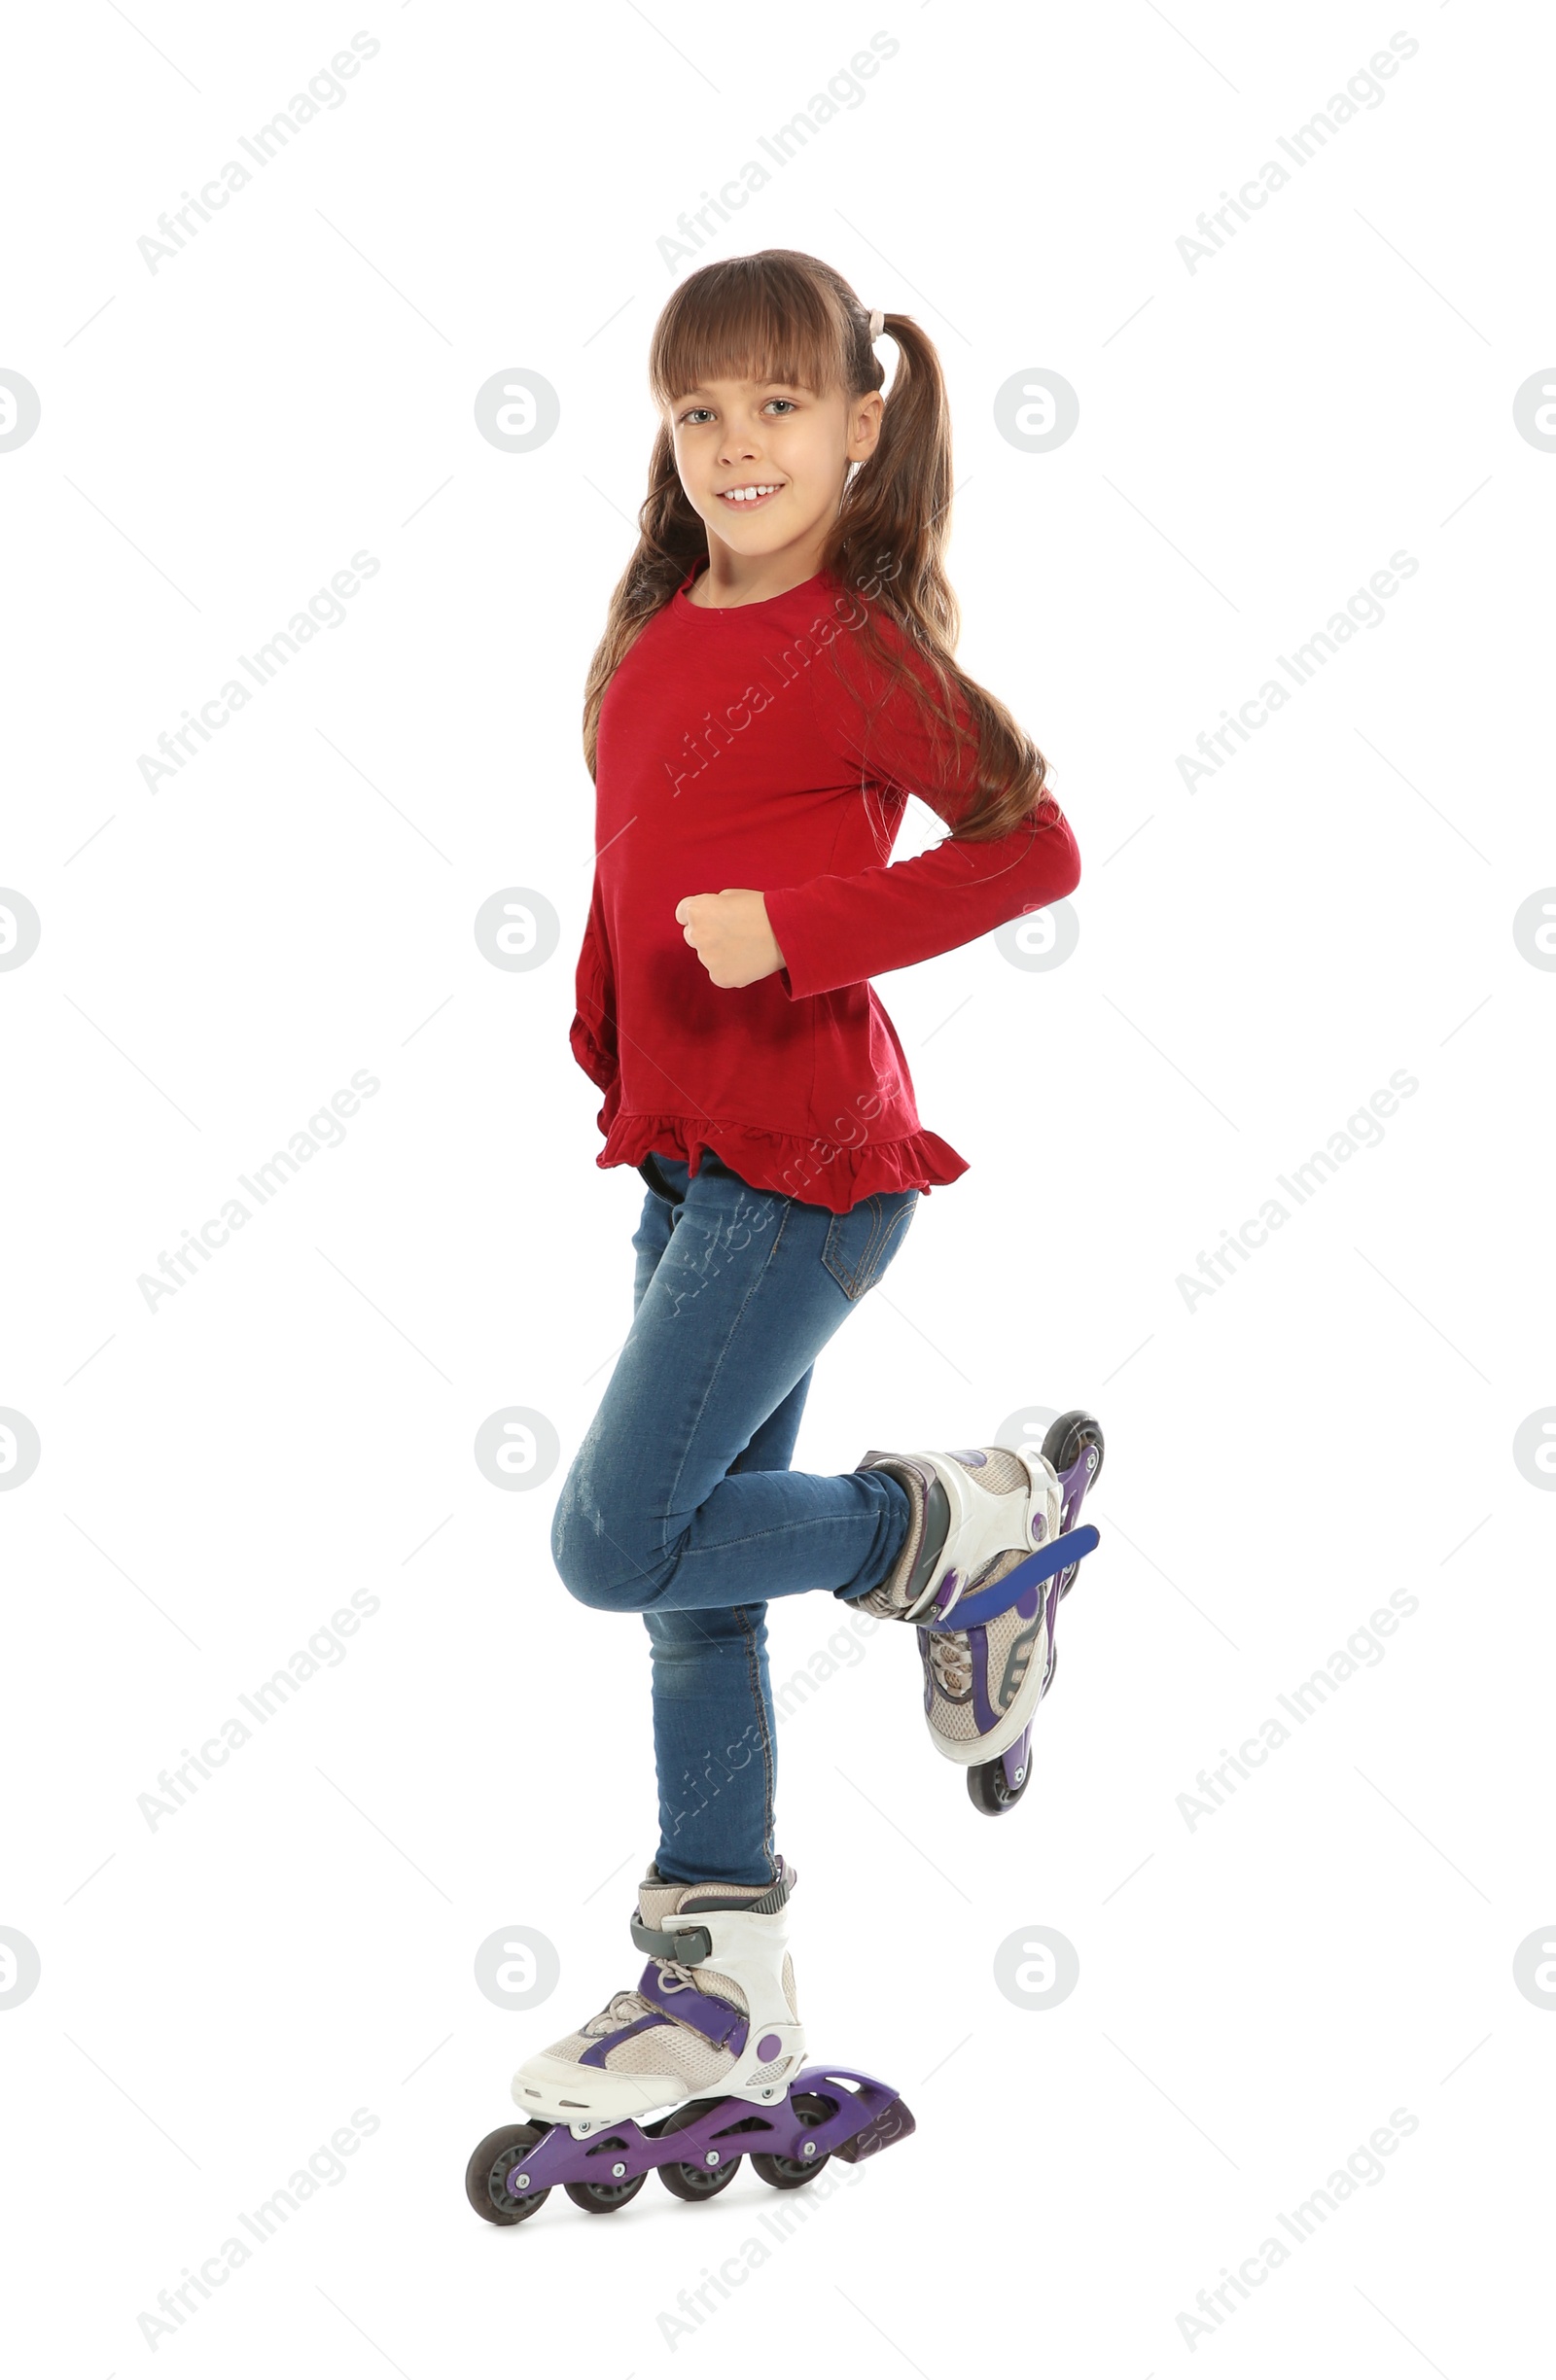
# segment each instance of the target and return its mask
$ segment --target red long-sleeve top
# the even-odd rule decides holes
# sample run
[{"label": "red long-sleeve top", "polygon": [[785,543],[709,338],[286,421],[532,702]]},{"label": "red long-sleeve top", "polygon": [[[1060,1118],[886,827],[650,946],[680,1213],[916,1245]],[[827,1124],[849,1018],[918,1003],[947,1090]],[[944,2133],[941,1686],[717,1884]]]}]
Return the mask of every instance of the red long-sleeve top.
[{"label": "red long-sleeve top", "polygon": [[[975,756],[937,762],[909,693],[866,662],[857,633],[864,599],[829,572],[767,601],[711,610],[687,599],[700,562],[629,648],[603,696],[596,758],[596,871],[579,966],[571,1045],[579,1064],[602,1091],[600,1168],[638,1163],[653,1148],[681,1155],[694,1174],[708,1147],[750,1183],[844,1213],[869,1193],[950,1184],[968,1162],[919,1121],[910,1072],[896,1032],[868,979],[966,943],[1074,890],[1080,872],[1076,842],[1056,804],[992,842],[945,841],[904,862],[888,864],[909,791],[954,827],[974,788]],[[784,968],[744,988],[716,987],[674,916],[682,896],[739,887],[761,891]],[[887,615],[875,613],[896,652],[910,650]]]}]

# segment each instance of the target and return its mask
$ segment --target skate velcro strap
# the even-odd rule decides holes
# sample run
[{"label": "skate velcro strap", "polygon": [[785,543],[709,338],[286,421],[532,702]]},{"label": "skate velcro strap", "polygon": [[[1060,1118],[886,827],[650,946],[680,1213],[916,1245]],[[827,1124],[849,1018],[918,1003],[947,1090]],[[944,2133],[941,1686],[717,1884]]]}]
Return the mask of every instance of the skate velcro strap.
[{"label": "skate velcro strap", "polygon": [[711,1938],[706,1927],[690,1928],[679,1931],[651,1928],[634,1915],[630,1920],[630,1933],[635,1945],[658,1960],[671,1960],[690,1965],[705,1963],[711,1955]]},{"label": "skate velcro strap", "polygon": [[717,2048],[728,2048],[738,2056],[744,2049],[748,2029],[747,2017],[729,2003],[690,1986],[671,1990],[661,1984],[655,1963],[652,1959],[637,1986],[639,1993],[675,2020],[689,2026]]}]

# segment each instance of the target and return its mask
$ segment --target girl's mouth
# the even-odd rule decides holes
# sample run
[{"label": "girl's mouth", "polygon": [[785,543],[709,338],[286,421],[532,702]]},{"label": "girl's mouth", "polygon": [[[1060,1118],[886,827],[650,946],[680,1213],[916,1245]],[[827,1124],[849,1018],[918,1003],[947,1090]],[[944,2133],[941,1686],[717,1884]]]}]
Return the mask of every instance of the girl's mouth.
[{"label": "girl's mouth", "polygon": [[783,483],[753,482],[742,488],[720,492],[719,500],[725,508],[731,510],[752,511],[762,508],[775,495],[781,491]]}]

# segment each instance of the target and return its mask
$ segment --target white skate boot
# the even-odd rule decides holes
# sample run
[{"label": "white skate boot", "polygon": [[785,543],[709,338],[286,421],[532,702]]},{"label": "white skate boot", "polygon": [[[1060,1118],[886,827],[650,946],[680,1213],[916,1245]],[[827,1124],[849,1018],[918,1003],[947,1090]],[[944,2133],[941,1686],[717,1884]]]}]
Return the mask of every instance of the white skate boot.
[{"label": "white skate boot", "polygon": [[803,2063],[804,2043],[787,1941],[787,1902],[797,1875],[782,1859],[780,1881],[768,1888],[664,1879],[653,1865],[639,1889],[632,1938],[651,1956],[636,1988],[617,1993],[597,2015],[522,2065],[513,2077],[512,2096],[527,2117],[568,2126],[580,2140],[596,2128],[709,2093],[763,2104],[780,2101]]},{"label": "white skate boot", "polygon": [[990,1586],[1058,1533],[1062,1493],[1057,1473],[1043,1455],[992,1447],[937,1452],[891,1453],[871,1449],[855,1468],[880,1468],[899,1480],[910,1497],[912,1516],[906,1541],[887,1580],[855,1601],[856,1607],[885,1617],[916,1623],[932,1603],[942,1622],[966,1593]]},{"label": "white skate boot", "polygon": [[1094,1417],[1079,1408],[1056,1418],[1039,1453],[995,1447],[937,1453],[869,1453],[859,1468],[884,1468],[906,1488],[912,1508],[908,1537],[887,1580],[859,1600],[873,1613],[915,1623],[923,1673],[925,1720],[937,1752],[967,1769],[970,1796],[978,1809],[996,1815],[1015,1805],[1030,1779],[1032,1723],[1054,1675],[1057,1607],[1073,1583],[1079,1562],[1098,1542],[1094,1526],[1078,1526],[1082,1499],[1101,1468],[1104,1437]]}]

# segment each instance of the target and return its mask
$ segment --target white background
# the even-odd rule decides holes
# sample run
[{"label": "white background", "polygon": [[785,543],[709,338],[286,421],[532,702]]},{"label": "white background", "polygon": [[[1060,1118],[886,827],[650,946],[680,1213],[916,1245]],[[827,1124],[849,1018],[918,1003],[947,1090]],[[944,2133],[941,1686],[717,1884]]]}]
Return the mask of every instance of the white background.
[{"label": "white background", "polygon": [[[41,428],[0,462],[6,705],[0,876],[40,913],[37,954],[0,978],[9,1211],[0,1398],[41,1433],[38,1470],[0,1504],[6,1924],[38,1947],[39,1988],[0,2017],[13,2361],[90,2380],[148,2361],[139,2320],[361,2108],[377,2131],[155,2355],[184,2372],[435,2375],[554,2360],[611,2380],[678,2363],[950,2377],[1012,2352],[1065,2373],[1447,2374],[1526,2369],[1547,2323],[1539,2200],[1556,2019],[1514,1988],[1514,1950],[1551,1921],[1549,1502],[1513,1463],[1517,1425],[1553,1402],[1545,1170],[1554,980],[1514,947],[1518,906],[1553,880],[1546,706],[1553,460],[1514,428],[1514,390],[1553,363],[1547,208],[1552,27],[1535,8],[1181,8],[668,11],[210,9],[152,1],[32,12],[8,33],[4,365],[39,389]],[[841,1471],[867,1446],[975,1445],[1021,1407],[1092,1405],[1108,1432],[1099,1552],[1079,1576],[1022,1807],[990,1824],[925,1740],[912,1641],[883,1629],[782,1728],[779,1843],[800,1872],[793,1944],[812,2048],[895,2082],[919,2121],[676,2340],[659,2320],[784,2205],[749,2172],[706,2209],[648,2188],[610,2224],[554,2198],[514,2232],[478,2223],[461,2189],[469,2148],[508,2116],[511,2068],[636,1978],[624,1916],[654,1832],[643,1632],[576,1605],[548,1563],[550,1506],[628,1322],[638,1175],[595,1168],[597,1097],[566,1046],[593,848],[581,687],[646,483],[648,335],[676,275],[655,244],[884,28],[898,52],[698,257],[798,246],[936,338],[954,405],[961,659],[1038,738],[1082,850],[1079,950],[1049,974],[1014,968],[991,937],[883,983],[929,1125],[970,1158],[819,1366],[796,1463]],[[330,630],[155,794],[136,760],[364,548],[382,564]],[[155,1313],[135,1284],[362,1068],[382,1086],[329,1149]],[[346,1653],[155,1831],[137,1802],[359,1589],[380,1599]],[[136,247],[362,26],[380,51],[294,144],[154,274]],[[1176,763],[1402,548],[1420,570],[1254,741],[1191,794]],[[1190,274],[1175,244],[1404,28],[1419,52],[1224,249]],[[1232,1800],[1189,1828],[1178,1801],[1399,1589],[1420,1607]],[[1401,1068],[1419,1090],[1232,1279],[1190,1311],[1177,1282]],[[1304,2247],[1191,2349],[1178,2320],[1399,2109],[1417,2127]],[[535,1493],[499,1492],[472,1458],[479,1423],[514,1404],[552,1420],[562,1465]],[[561,426],[537,451],[503,454],[475,430],[475,390],[516,368],[555,385]],[[544,892],[563,932],[546,965],[503,972],[476,947],[476,910],[504,887]],[[1038,1924],[1075,1943],[1080,1983],[1060,2008],[1017,2009],[993,1980],[998,1945]],[[561,1983],[516,2014],[476,1990],[476,1946],[517,1924],[557,1945]],[[1078,389],[1079,430],[1046,455],[1000,437],[993,392],[1041,367]],[[818,1596],[773,1610],[774,1683],[803,1666],[839,1616]]]}]

